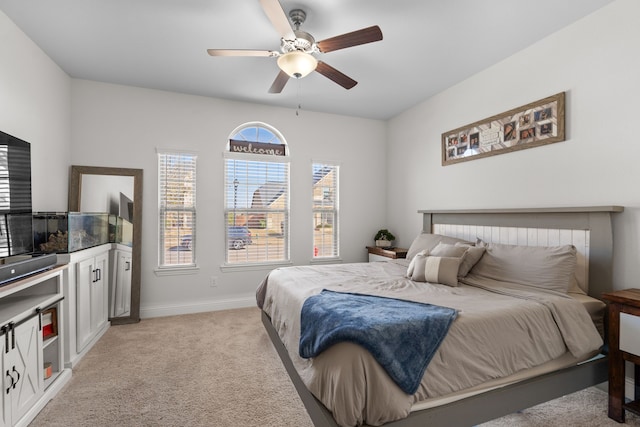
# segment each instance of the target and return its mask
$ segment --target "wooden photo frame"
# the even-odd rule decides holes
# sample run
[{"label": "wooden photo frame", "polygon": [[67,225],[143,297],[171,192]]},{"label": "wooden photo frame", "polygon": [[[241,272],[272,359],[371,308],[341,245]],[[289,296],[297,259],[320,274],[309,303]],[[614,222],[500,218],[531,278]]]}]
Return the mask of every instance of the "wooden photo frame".
[{"label": "wooden photo frame", "polygon": [[540,146],[565,140],[565,91],[557,94],[459,128],[446,132],[442,134],[442,166],[485,157]]},{"label": "wooden photo frame", "polygon": [[54,337],[58,335],[57,312],[57,307],[52,307],[41,312],[42,329],[43,339],[45,340]]}]

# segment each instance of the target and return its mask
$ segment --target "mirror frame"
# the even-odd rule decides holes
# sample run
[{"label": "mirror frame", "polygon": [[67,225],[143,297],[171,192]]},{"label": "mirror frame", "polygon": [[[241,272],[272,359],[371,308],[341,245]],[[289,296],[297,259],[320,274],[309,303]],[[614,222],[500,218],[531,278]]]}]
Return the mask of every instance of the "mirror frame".
[{"label": "mirror frame", "polygon": [[138,169],[72,165],[70,175],[68,208],[70,212],[80,212],[81,201],[82,179],[82,175],[105,175],[130,176],[134,178],[134,194],[133,221],[132,273],[131,282],[131,307],[129,316],[111,318],[110,320],[112,325],[120,324],[135,323],[140,322],[140,297],[141,275],[142,200],[143,192],[143,169]]}]

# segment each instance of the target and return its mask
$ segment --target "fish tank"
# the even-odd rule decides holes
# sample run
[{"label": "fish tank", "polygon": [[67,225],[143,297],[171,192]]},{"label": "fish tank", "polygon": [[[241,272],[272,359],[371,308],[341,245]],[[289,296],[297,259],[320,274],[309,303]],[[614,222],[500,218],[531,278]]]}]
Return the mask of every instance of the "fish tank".
[{"label": "fish tank", "polygon": [[113,243],[117,243],[131,247],[133,246],[133,224],[129,221],[119,216],[113,215],[109,215],[109,241]]},{"label": "fish tank", "polygon": [[59,212],[35,212],[33,219],[34,253],[69,253],[109,243],[109,214],[103,213]]}]

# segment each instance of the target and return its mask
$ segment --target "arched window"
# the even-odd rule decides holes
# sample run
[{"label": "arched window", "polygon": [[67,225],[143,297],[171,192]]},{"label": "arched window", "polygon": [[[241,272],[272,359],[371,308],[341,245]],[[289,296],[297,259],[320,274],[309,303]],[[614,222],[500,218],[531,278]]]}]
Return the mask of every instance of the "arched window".
[{"label": "arched window", "polygon": [[289,261],[289,151],[284,137],[274,128],[264,123],[253,122],[242,125],[231,132],[225,154],[224,187],[225,199],[226,264],[249,264],[280,263]]}]

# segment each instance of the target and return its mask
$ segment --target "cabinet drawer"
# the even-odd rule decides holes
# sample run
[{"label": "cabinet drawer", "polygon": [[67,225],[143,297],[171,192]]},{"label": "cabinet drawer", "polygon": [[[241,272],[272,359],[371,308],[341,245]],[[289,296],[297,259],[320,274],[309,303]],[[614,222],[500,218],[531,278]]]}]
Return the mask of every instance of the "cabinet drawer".
[{"label": "cabinet drawer", "polygon": [[620,350],[636,355],[640,356],[640,317],[625,313],[620,313],[620,317],[619,346]]}]

